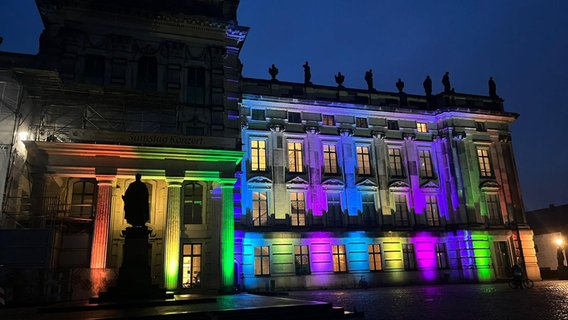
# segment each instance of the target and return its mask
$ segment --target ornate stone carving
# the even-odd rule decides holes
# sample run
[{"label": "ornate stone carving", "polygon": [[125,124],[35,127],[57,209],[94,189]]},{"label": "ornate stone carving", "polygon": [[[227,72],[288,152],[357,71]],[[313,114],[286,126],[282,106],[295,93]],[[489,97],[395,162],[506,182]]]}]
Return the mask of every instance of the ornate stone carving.
[{"label": "ornate stone carving", "polygon": [[285,130],[285,128],[283,124],[274,123],[269,125],[271,126],[269,127],[272,132],[284,132]]},{"label": "ornate stone carving", "polygon": [[386,135],[385,136],[385,132],[381,131],[377,131],[373,130],[371,133],[372,137],[376,139],[384,140]]},{"label": "ornate stone carving", "polygon": [[345,137],[352,136],[353,134],[353,129],[349,128],[339,128],[339,135]]},{"label": "ornate stone carving", "polygon": [[406,141],[414,141],[416,139],[416,135],[413,133],[403,132],[403,139]]},{"label": "ornate stone carving", "polygon": [[315,126],[306,126],[304,129],[306,133],[313,134],[319,134],[320,130],[319,127]]}]

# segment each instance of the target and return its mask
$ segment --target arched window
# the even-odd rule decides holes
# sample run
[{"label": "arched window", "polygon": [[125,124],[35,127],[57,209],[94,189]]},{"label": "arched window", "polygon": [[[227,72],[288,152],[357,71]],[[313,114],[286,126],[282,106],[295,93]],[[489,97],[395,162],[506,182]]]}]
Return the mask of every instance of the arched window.
[{"label": "arched window", "polygon": [[73,185],[71,201],[70,214],[71,216],[87,218],[91,218],[94,217],[95,210],[96,188],[96,183],[92,181],[85,180],[81,180],[74,183]]},{"label": "arched window", "polygon": [[203,224],[203,187],[199,183],[191,182],[192,183],[185,184],[183,190],[183,210],[184,224]]},{"label": "arched window", "polygon": [[139,59],[138,63],[137,78],[137,89],[141,90],[150,91],[157,91],[157,61],[155,57],[148,56],[144,56]]}]

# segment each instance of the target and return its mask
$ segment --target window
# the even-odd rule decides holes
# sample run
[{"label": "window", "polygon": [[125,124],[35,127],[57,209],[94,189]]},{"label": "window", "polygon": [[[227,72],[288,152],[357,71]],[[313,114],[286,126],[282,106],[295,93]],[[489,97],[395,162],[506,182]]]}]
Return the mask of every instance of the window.
[{"label": "window", "polygon": [[96,183],[89,181],[78,181],[73,184],[70,213],[71,216],[89,218],[94,217],[94,206],[96,194]]},{"label": "window", "polygon": [[357,154],[358,174],[361,175],[371,175],[370,160],[369,147],[367,146],[357,146],[356,149]]},{"label": "window", "polygon": [[406,195],[402,194],[395,194],[394,197],[395,203],[394,224],[397,226],[409,226],[410,224],[408,208],[407,202]]},{"label": "window", "polygon": [[404,244],[402,245],[403,249],[403,255],[404,269],[407,270],[416,270],[417,268],[416,263],[416,259],[415,255],[414,246],[413,244]]},{"label": "window", "polygon": [[346,254],[345,245],[332,245],[333,265],[333,271],[337,273],[342,273],[347,272],[347,258]]},{"label": "window", "polygon": [[291,208],[291,226],[306,226],[305,197],[305,193],[299,192],[290,192]]},{"label": "window", "polygon": [[190,67],[189,69],[188,67],[187,88],[186,103],[190,104],[201,105],[205,103],[205,68],[194,68]]},{"label": "window", "polygon": [[364,219],[364,223],[367,225],[374,225],[376,222],[376,218],[375,199],[374,194],[369,192],[367,192],[362,194],[362,210]]},{"label": "window", "polygon": [[426,212],[427,224],[430,226],[439,226],[440,224],[440,219],[437,200],[436,196],[431,195],[427,195],[429,196],[426,196]]},{"label": "window", "polygon": [[427,133],[428,131],[427,123],[421,122],[417,122],[417,131],[421,133]]},{"label": "window", "polygon": [[266,140],[251,140],[251,171],[266,171]]},{"label": "window", "polygon": [[337,159],[336,146],[334,145],[328,144],[324,144],[323,147],[324,172],[326,174],[338,174]]},{"label": "window", "polygon": [[288,112],[288,122],[293,123],[301,123],[301,113],[293,112]]},{"label": "window", "polygon": [[203,192],[203,187],[199,183],[194,182],[185,184],[183,190],[184,194],[183,198],[184,208],[183,206],[184,214],[184,224],[202,224],[202,210],[203,206],[202,202]]},{"label": "window", "polygon": [[399,130],[399,128],[398,121],[394,120],[387,120],[387,128],[390,130]]},{"label": "window", "polygon": [[434,173],[433,168],[432,159],[430,150],[419,150],[420,170],[420,176],[423,178],[432,178],[434,177]]},{"label": "window", "polygon": [[356,127],[359,128],[366,128],[368,127],[367,123],[367,119],[366,118],[362,118],[356,117]]},{"label": "window", "polygon": [[500,207],[499,203],[499,199],[497,194],[490,193],[486,194],[485,193],[485,198],[486,202],[487,212],[489,223],[491,225],[502,225],[503,223]]},{"label": "window", "polygon": [[294,247],[295,267],[295,271],[296,275],[302,275],[311,274],[310,270],[309,247],[306,245],[295,245]]},{"label": "window", "polygon": [[101,55],[85,55],[84,60],[84,79],[86,83],[95,84],[104,84],[105,62],[105,57]]},{"label": "window", "polygon": [[173,64],[168,66],[167,75],[167,88],[170,89],[180,89],[181,70],[181,66]]},{"label": "window", "polygon": [[252,206],[253,204],[252,212],[253,226],[264,226],[268,224],[268,207],[267,192],[252,192]]},{"label": "window", "polygon": [[449,267],[447,251],[445,243],[436,243],[435,249],[436,253],[437,265],[438,269],[448,269]]},{"label": "window", "polygon": [[485,123],[481,122],[477,122],[475,123],[476,125],[476,131],[483,132],[487,131],[486,128],[486,127]]},{"label": "window", "polygon": [[259,246],[254,248],[254,276],[270,276],[270,250],[268,246]]},{"label": "window", "polygon": [[111,72],[111,83],[116,84],[125,84],[127,64],[125,59],[113,59],[112,61]]},{"label": "window", "polygon": [[137,89],[141,90],[150,91],[157,91],[157,60],[155,57],[145,56],[140,58],[138,62],[137,79]]},{"label": "window", "polygon": [[258,120],[262,121],[266,120],[265,115],[265,110],[253,109],[252,110],[251,116],[252,120]]},{"label": "window", "polygon": [[342,219],[340,199],[340,193],[327,193],[327,204],[328,210],[327,212],[328,224],[332,226],[342,226]]},{"label": "window", "polygon": [[302,142],[288,142],[288,159],[289,171],[292,172],[299,172],[297,173],[303,172],[302,146]]},{"label": "window", "polygon": [[335,122],[334,117],[333,115],[323,115],[323,119],[322,124],[326,126],[335,126]]},{"label": "window", "polygon": [[189,288],[200,287],[201,283],[201,277],[200,270],[201,272],[202,250],[202,244],[196,244],[184,244],[183,247],[182,286],[185,288]]},{"label": "window", "polygon": [[382,270],[381,249],[380,244],[369,244],[368,247],[369,261],[369,265],[370,271],[380,271]]},{"label": "window", "polygon": [[488,148],[477,148],[477,154],[481,177],[491,177],[493,176],[490,157],[489,150]]},{"label": "window", "polygon": [[391,176],[396,177],[404,177],[404,173],[402,163],[402,158],[401,149],[397,148],[388,148],[389,168]]}]

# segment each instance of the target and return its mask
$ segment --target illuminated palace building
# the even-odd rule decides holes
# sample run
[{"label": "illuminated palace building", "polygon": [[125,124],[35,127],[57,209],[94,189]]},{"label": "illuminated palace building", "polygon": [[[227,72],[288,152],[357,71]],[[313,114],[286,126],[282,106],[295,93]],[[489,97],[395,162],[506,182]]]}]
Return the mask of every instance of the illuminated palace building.
[{"label": "illuminated palace building", "polygon": [[126,224],[122,195],[139,172],[150,192],[149,264],[154,285],[176,292],[232,292],[235,287],[247,290],[269,290],[353,287],[363,277],[373,286],[415,283],[454,282],[488,282],[508,277],[512,263],[524,263],[528,277],[540,280],[531,230],[526,224],[509,129],[517,114],[505,112],[500,97],[463,94],[448,90],[438,94],[415,95],[404,93],[402,86],[397,93],[317,85],[276,80],[242,79],[239,55],[249,28],[236,24],[237,1],[88,1],[36,0],[44,25],[38,55],[0,53],[0,96],[2,159],[0,172],[2,197],[1,278],[11,300],[40,296],[45,300],[74,299],[91,296],[112,286],[121,265]]}]

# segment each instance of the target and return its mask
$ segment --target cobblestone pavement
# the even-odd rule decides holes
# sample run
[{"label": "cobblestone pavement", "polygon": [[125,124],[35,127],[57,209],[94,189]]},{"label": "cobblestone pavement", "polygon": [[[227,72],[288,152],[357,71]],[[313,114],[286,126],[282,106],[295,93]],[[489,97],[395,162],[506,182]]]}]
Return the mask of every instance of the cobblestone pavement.
[{"label": "cobblestone pavement", "polygon": [[306,291],[296,291],[288,293],[290,298],[304,299],[330,302],[335,306],[341,306],[348,310],[364,311],[365,319],[387,319],[391,320],[404,319],[441,319],[464,320],[473,319],[477,320],[506,319],[544,319],[542,320],[568,319],[568,281],[540,281],[531,289],[517,290],[509,288],[507,283],[481,284],[455,284],[428,286],[389,287],[362,289]]}]

